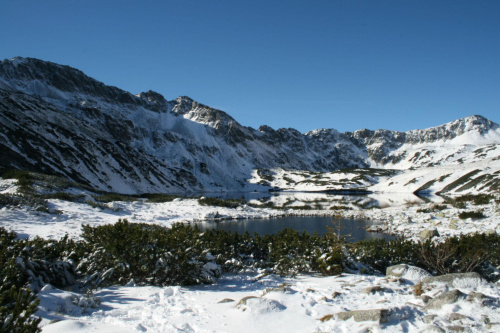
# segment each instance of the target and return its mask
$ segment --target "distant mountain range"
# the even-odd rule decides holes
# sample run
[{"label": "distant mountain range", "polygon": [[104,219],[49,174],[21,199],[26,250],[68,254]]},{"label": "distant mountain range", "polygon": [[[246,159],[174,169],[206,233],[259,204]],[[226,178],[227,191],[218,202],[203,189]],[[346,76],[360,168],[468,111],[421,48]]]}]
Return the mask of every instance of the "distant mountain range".
[{"label": "distant mountain range", "polygon": [[150,91],[135,95],[91,78],[74,68],[31,58],[15,58],[0,62],[0,169],[16,168],[63,176],[71,180],[90,185],[96,189],[124,193],[163,192],[167,193],[266,190],[271,188],[293,190],[328,191],[342,189],[356,189],[401,192],[440,192],[454,194],[474,192],[494,192],[500,189],[500,126],[483,117],[476,115],[431,128],[405,132],[363,129],[353,132],[341,133],[333,129],[320,129],[303,134],[294,129],[273,129],[267,125],[256,129],[243,126],[226,113],[184,97],[169,101],[156,92]]}]

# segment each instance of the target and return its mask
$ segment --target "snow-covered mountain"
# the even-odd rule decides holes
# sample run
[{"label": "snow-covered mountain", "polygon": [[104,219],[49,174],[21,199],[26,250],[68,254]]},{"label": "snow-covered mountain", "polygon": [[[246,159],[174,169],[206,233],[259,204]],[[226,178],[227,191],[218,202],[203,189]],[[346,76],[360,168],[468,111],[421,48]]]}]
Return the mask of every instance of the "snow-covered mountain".
[{"label": "snow-covered mountain", "polygon": [[[274,174],[284,177],[293,170],[307,171],[311,177],[322,178],[321,186],[311,188],[318,190],[386,185],[382,190],[389,188],[390,179],[419,170],[430,176],[441,167],[456,170],[440,182],[436,181],[422,189],[440,191],[449,185],[445,179],[457,179],[474,170],[479,170],[468,179],[475,180],[474,175],[484,176],[469,189],[484,191],[498,190],[500,167],[500,126],[480,116],[472,116],[433,128],[403,132],[384,130],[371,131],[365,129],[353,132],[341,133],[333,129],[320,129],[303,134],[293,129],[273,129],[267,126],[256,129],[243,126],[226,113],[183,97],[168,102],[161,94],[150,91],[134,95],[115,87],[107,86],[70,67],[30,58],[16,58],[0,62],[0,168],[24,169],[59,175],[87,184],[97,189],[125,193],[246,190],[261,189],[276,185]],[[336,171],[344,168],[367,168],[408,170],[399,172],[374,172],[372,176],[363,171],[361,182],[354,176],[344,177],[350,181],[343,184]],[[412,188],[399,185],[393,188],[400,191],[422,190],[421,186],[435,178],[422,177],[410,183]],[[329,182],[323,173],[333,173],[335,182]]]}]

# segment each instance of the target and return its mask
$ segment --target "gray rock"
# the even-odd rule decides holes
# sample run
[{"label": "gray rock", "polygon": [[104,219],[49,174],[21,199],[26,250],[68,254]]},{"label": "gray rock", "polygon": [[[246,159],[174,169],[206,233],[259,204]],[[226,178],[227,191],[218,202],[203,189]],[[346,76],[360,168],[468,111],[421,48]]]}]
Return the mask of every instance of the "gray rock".
[{"label": "gray rock", "polygon": [[448,292],[441,293],[441,294],[430,300],[429,301],[425,308],[428,309],[440,309],[445,305],[454,303],[460,299],[465,299],[466,295],[457,289],[455,289]]},{"label": "gray rock", "polygon": [[443,329],[439,327],[434,325],[429,325],[431,326],[428,326],[421,331],[421,333],[444,333],[447,332]]},{"label": "gray rock", "polygon": [[386,272],[386,276],[401,277],[402,277],[405,272],[407,271],[409,266],[405,264],[399,264],[401,265],[396,265],[388,267],[387,266]]},{"label": "gray rock", "polygon": [[447,326],[446,329],[450,332],[465,332],[467,331],[465,327],[456,325],[451,325],[453,326]]},{"label": "gray rock", "polygon": [[438,315],[432,314],[428,314],[430,315],[425,315],[423,318],[424,322],[427,324],[428,324],[432,323],[437,316]]},{"label": "gray rock", "polygon": [[457,288],[471,282],[476,283],[486,283],[477,272],[470,272],[468,273],[455,273],[438,276],[425,277],[422,281],[422,283],[427,284],[443,283],[448,285],[451,287]]},{"label": "gray rock", "polygon": [[486,328],[490,330],[500,330],[500,323],[488,323],[487,325],[486,323]]},{"label": "gray rock", "polygon": [[356,322],[369,321],[376,321],[380,323],[387,323],[390,315],[390,311],[386,309],[373,309],[371,310],[356,310],[344,312],[337,313],[337,318],[344,321],[349,319],[352,317]]},{"label": "gray rock", "polygon": [[431,274],[425,270],[421,268],[405,264],[399,264],[401,265],[396,265],[388,267],[386,271],[386,276],[390,277],[402,278],[413,282],[417,282],[426,277],[431,276]]},{"label": "gray rock", "polygon": [[427,295],[420,295],[422,296],[417,296],[418,299],[420,299],[426,304],[433,298]]},{"label": "gray rock", "polygon": [[234,299],[226,298],[222,300],[217,303],[228,303],[236,301]]},{"label": "gray rock", "polygon": [[381,286],[370,286],[372,287],[367,287],[361,290],[361,293],[368,294],[374,294],[378,292],[384,293],[385,292],[389,291],[389,290]]},{"label": "gray rock", "polygon": [[468,317],[462,314],[458,313],[451,313],[449,316],[449,320],[451,321],[455,321],[469,319]]},{"label": "gray rock", "polygon": [[431,239],[431,238],[435,237],[439,237],[439,232],[436,230],[438,229],[432,228],[434,229],[429,229],[421,231],[419,235],[419,237],[423,240]]}]

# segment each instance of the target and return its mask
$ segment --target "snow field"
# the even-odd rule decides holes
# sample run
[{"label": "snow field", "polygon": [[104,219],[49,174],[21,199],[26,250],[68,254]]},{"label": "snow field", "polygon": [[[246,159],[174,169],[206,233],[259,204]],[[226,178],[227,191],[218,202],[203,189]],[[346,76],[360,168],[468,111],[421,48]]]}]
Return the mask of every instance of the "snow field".
[{"label": "snow field", "polygon": [[[414,288],[427,274],[412,268],[400,277],[344,274],[333,277],[301,275],[289,279],[252,271],[236,275],[226,274],[213,285],[155,287],[117,286],[98,290],[89,298],[77,292],[60,290],[47,285],[38,295],[41,301],[37,315],[42,317],[43,332],[292,332],[405,332],[438,331],[494,332],[500,330],[500,290],[498,285],[489,284],[479,278],[471,278],[454,284],[438,283],[423,284],[421,296],[415,294]],[[176,222],[199,221],[217,216],[224,218],[276,217],[282,214],[325,214],[325,210],[287,211],[246,207],[232,208],[201,206],[196,199],[177,199],[167,203],[129,202],[112,202],[103,210],[82,204],[58,200],[49,200],[51,210],[62,212],[56,215],[25,208],[0,208],[0,226],[16,231],[21,237],[41,237],[58,239],[66,234],[78,239],[82,224],[101,225],[115,222],[121,217],[133,222],[156,223],[167,227]],[[461,220],[456,217],[462,209],[450,207],[440,212],[424,213],[416,210],[432,207],[432,203],[412,202],[412,196],[402,195],[392,199],[390,194],[376,196],[379,203],[387,203],[388,207],[361,210],[329,211],[333,214],[343,213],[346,217],[362,217],[383,221],[388,231],[417,239],[420,231],[429,228],[436,228],[442,237],[473,232],[499,232],[500,213],[496,204],[477,206],[469,205],[466,210],[481,209],[487,217],[480,220]],[[461,296],[454,301],[435,307],[428,307],[427,296],[437,299],[457,288]],[[358,309],[381,315],[370,320],[356,321],[356,317],[344,320],[345,312],[349,316]],[[1,180],[0,185],[2,193],[15,193],[15,183]],[[304,202],[314,200],[315,194],[296,193],[296,200]],[[288,202],[294,194],[287,193],[285,199],[277,197],[277,201]]]},{"label": "snow field", "polygon": [[[43,316],[43,332],[65,332],[69,329],[75,332],[106,331],[137,332],[367,332],[417,332],[426,329],[429,325],[447,330],[451,326],[461,326],[473,332],[490,331],[491,324],[500,322],[498,307],[499,290],[481,280],[473,281],[458,288],[462,293],[479,292],[496,301],[496,305],[485,305],[475,300],[462,299],[437,309],[426,309],[425,296],[436,296],[448,289],[447,285],[427,286],[423,295],[415,296],[413,287],[416,281],[395,278],[345,274],[334,277],[299,276],[293,279],[247,273],[223,276],[217,284],[189,287],[113,287],[100,290],[94,295],[102,301],[100,308],[83,311],[76,305],[67,305],[73,293],[53,290],[43,290],[39,295],[41,302],[39,314]],[[352,319],[345,321],[338,318],[337,313],[349,311],[386,309],[389,317],[381,322],[371,320],[358,322]],[[62,320],[49,325],[49,318]]]}]

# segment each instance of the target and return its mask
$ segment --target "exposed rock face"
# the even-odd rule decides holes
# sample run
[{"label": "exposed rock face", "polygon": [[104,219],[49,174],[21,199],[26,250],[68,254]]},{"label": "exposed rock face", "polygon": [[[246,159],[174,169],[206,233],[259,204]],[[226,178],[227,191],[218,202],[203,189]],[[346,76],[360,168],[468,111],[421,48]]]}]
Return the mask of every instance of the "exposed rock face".
[{"label": "exposed rock face", "polygon": [[[411,151],[412,145],[426,143],[432,144],[453,139],[469,133],[480,136],[497,131],[499,126],[480,116],[474,116],[430,129],[401,132],[384,130],[341,133],[332,129],[320,129],[303,134],[293,129],[273,129],[264,125],[257,130],[243,126],[226,113],[184,97],[169,101],[156,92],[150,91],[134,95],[115,87],[108,86],[71,67],[29,58],[17,58],[0,62],[0,169],[17,168],[61,175],[73,180],[86,183],[98,189],[128,193],[238,190],[249,189],[247,181],[255,169],[281,168],[324,172],[347,168],[369,167],[400,168],[425,166],[434,163],[452,163],[463,156],[456,152],[463,146],[449,150],[448,155],[437,160],[437,153],[431,148],[415,153]],[[478,152],[474,158],[480,158],[487,152]]]}]

